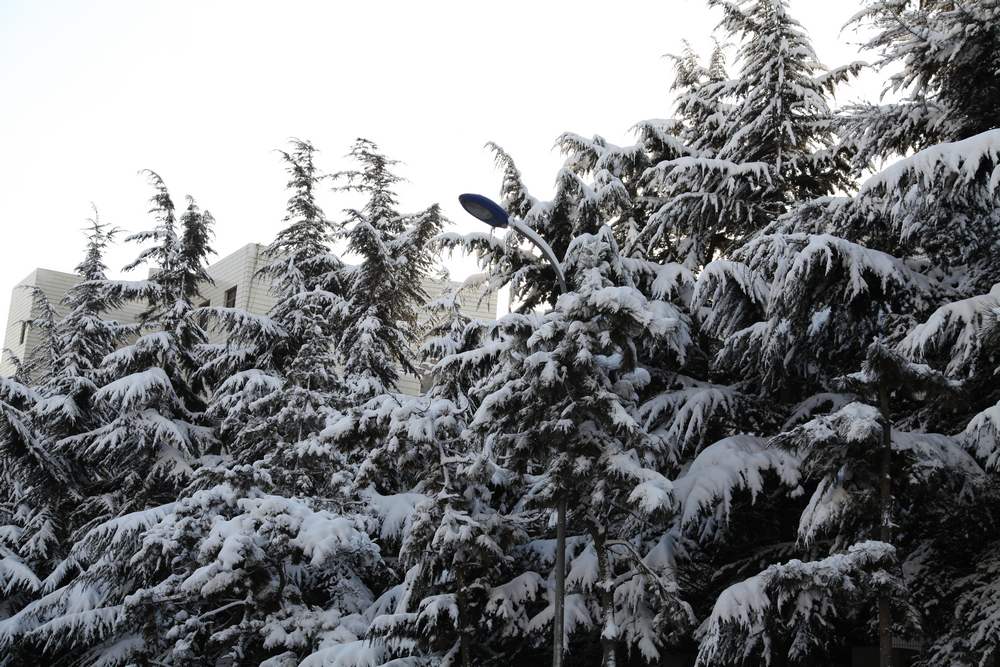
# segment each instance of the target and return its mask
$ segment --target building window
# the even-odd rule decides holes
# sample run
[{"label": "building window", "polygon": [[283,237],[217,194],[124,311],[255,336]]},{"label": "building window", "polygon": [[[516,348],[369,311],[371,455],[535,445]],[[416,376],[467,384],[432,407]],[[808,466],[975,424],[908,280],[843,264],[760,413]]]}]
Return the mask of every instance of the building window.
[{"label": "building window", "polygon": [[236,302],[237,286],[233,286],[225,292],[225,296],[224,303],[225,307],[229,308],[233,308],[236,306]]},{"label": "building window", "polygon": [[22,321],[21,324],[19,339],[19,344],[24,344],[26,338],[26,334],[28,325],[28,321]]}]

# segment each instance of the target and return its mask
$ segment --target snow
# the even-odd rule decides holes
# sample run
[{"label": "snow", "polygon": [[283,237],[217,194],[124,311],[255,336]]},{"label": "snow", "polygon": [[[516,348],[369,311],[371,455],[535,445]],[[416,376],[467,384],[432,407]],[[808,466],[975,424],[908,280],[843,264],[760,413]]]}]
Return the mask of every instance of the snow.
[{"label": "snow", "polygon": [[708,513],[718,523],[728,523],[733,498],[736,490],[747,490],[754,501],[764,487],[764,472],[774,472],[782,484],[794,490],[800,482],[799,457],[776,447],[769,447],[765,439],[750,435],[738,435],[728,437],[705,448],[673,482],[675,495],[679,503],[681,526],[688,526]]},{"label": "snow", "polygon": [[985,461],[986,468],[992,471],[1000,470],[1000,402],[977,414],[970,422],[964,431],[963,437],[980,459]]},{"label": "snow", "polygon": [[761,275],[753,271],[745,264],[731,260],[717,259],[705,266],[698,276],[693,303],[700,304],[706,302],[712,292],[722,286],[728,281],[732,281],[749,300],[762,306],[767,303],[769,288]]},{"label": "snow", "polygon": [[527,571],[506,582],[491,589],[485,605],[485,612],[501,620],[504,635],[515,635],[528,620],[524,615],[525,603],[536,599],[545,589],[545,581],[537,572]]},{"label": "snow", "polygon": [[806,508],[800,516],[798,531],[799,538],[806,544],[814,542],[820,532],[847,512],[849,508],[851,497],[847,490],[833,479],[825,478],[821,482],[813,494]]},{"label": "snow", "polygon": [[960,375],[971,371],[977,360],[981,350],[982,334],[986,327],[997,319],[995,312],[1000,306],[1000,282],[987,294],[948,303],[935,310],[927,320],[911,329],[898,345],[899,351],[913,360],[920,361],[942,351],[947,351],[948,361],[945,372],[951,375]]},{"label": "snow", "polygon": [[866,276],[870,275],[880,281],[883,291],[892,284],[903,286],[911,284],[925,284],[927,280],[908,269],[901,260],[883,252],[865,247],[828,234],[804,236],[806,243],[796,254],[789,269],[783,278],[783,284],[790,285],[807,281],[811,270],[819,263],[824,264],[826,273],[833,271],[835,261],[839,262],[848,272],[850,289],[848,295],[851,299],[869,291]]},{"label": "snow", "polygon": [[415,667],[420,663],[415,659],[389,660],[390,656],[385,646],[379,643],[362,640],[355,641],[323,648],[309,655],[300,663],[299,667]]},{"label": "snow", "polygon": [[39,590],[41,586],[41,580],[25,564],[9,556],[4,556],[0,561],[0,589],[5,595],[12,596],[16,590],[24,590],[30,592]]},{"label": "snow", "polygon": [[170,515],[177,506],[176,502],[163,505],[131,513],[103,522],[86,533],[80,542],[80,548],[92,554],[102,553],[105,549],[119,545],[124,540],[136,539],[141,533]]},{"label": "snow", "polygon": [[674,504],[672,483],[660,473],[648,467],[642,465],[637,454],[633,449],[626,452],[610,455],[608,463],[608,471],[616,475],[637,482],[628,495],[628,501],[638,506],[641,511],[648,514],[661,509],[670,509]]},{"label": "snow", "polygon": [[588,543],[581,552],[570,561],[568,572],[566,576],[566,585],[568,589],[577,588],[588,592],[597,581],[599,576],[598,569],[598,556],[592,543]]},{"label": "snow", "polygon": [[375,547],[364,533],[360,532],[352,519],[334,515],[325,511],[308,513],[303,519],[296,535],[291,541],[292,545],[301,549],[304,556],[308,557],[313,566],[319,567],[345,553],[354,553],[364,550],[374,551]]},{"label": "snow", "polygon": [[[795,560],[770,566],[759,574],[730,586],[719,595],[708,618],[704,621],[697,633],[701,639],[697,661],[698,666],[718,664],[723,661],[744,659],[757,647],[764,648],[766,664],[770,663],[770,626],[768,619],[774,606],[787,607],[791,613],[785,624],[785,633],[811,636],[810,623],[824,624],[824,617],[835,613],[830,596],[833,587],[853,589],[861,573],[891,562],[895,555],[895,548],[883,542],[868,541],[851,546],[846,553],[838,553],[814,562]],[[743,639],[736,642],[736,653],[728,653],[730,644],[726,640],[732,633]],[[798,645],[797,651],[807,651],[808,645]]]},{"label": "snow", "polygon": [[909,432],[893,429],[891,437],[893,451],[906,453],[914,459],[915,466],[912,474],[921,482],[936,471],[946,470],[958,475],[965,485],[975,485],[985,480],[984,472],[975,459],[966,452],[958,438],[935,433]]},{"label": "snow", "polygon": [[819,411],[829,413],[836,412],[846,405],[854,401],[858,398],[852,394],[828,392],[820,392],[800,402],[794,407],[783,425],[783,430],[788,430],[812,418]]},{"label": "snow", "polygon": [[668,390],[655,396],[640,406],[639,415],[646,428],[669,444],[673,450],[682,451],[699,446],[704,440],[709,429],[717,424],[726,422],[746,405],[746,398],[732,387],[695,381],[688,378],[678,377],[681,387]]},{"label": "snow", "polygon": [[160,368],[150,368],[143,371],[126,376],[110,383],[101,388],[95,395],[96,400],[112,404],[117,409],[123,411],[129,411],[144,407],[161,396],[167,396],[175,398],[172,385],[164,370]]},{"label": "snow", "polygon": [[810,324],[807,330],[807,335],[811,336],[815,336],[821,333],[826,326],[829,320],[832,308],[828,307],[814,312],[811,318]]},{"label": "snow", "polygon": [[364,495],[368,502],[370,510],[381,522],[379,535],[383,539],[397,539],[407,532],[418,509],[421,505],[430,501],[429,497],[420,493],[404,493],[389,495],[381,495],[373,489],[368,489]]},{"label": "snow", "polygon": [[944,173],[953,174],[965,181],[971,181],[975,179],[984,161],[993,164],[989,186],[995,189],[1000,181],[1000,128],[986,131],[963,140],[938,144],[920,151],[909,157],[902,159],[866,180],[860,188],[860,195],[877,189],[900,190],[905,179],[911,178],[928,188]]}]

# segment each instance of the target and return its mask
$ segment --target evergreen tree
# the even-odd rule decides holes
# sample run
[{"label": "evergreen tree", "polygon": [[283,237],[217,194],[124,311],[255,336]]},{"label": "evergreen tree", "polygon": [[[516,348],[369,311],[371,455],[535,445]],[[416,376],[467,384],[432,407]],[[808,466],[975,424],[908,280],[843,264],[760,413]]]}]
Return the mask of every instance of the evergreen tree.
[{"label": "evergreen tree", "polygon": [[[655,459],[655,444],[634,417],[637,396],[649,375],[636,367],[637,339],[642,338],[682,359],[690,340],[685,322],[668,303],[647,301],[628,281],[628,273],[616,251],[609,227],[594,235],[580,235],[569,248],[565,265],[573,291],[561,296],[554,310],[538,315],[509,315],[498,322],[499,331],[512,341],[497,358],[494,373],[482,386],[483,399],[470,426],[507,464],[526,476],[525,504],[543,509],[564,501],[569,509],[569,533],[580,534],[569,566],[566,633],[592,628],[600,641],[603,664],[616,664],[620,647],[639,650],[647,661],[658,657],[658,648],[693,619],[669,572],[651,568],[639,553],[648,537],[641,534],[642,516],[671,511],[671,483],[649,466]],[[528,630],[540,631],[551,621],[552,604],[530,621]]]},{"label": "evergreen tree", "polygon": [[[529,604],[536,601],[542,585],[537,574],[515,574],[512,550],[526,538],[523,522],[517,514],[504,509],[514,476],[496,464],[489,450],[480,449],[467,430],[474,403],[468,392],[488,365],[479,346],[487,324],[470,320],[459,309],[460,290],[454,288],[430,304],[432,326],[421,353],[423,363],[431,366],[434,382],[423,396],[404,401],[389,417],[387,456],[393,456],[412,491],[387,497],[370,491],[370,501],[380,522],[380,537],[398,548],[398,566],[406,573],[401,583],[386,593],[372,626],[372,635],[391,649],[392,654],[431,657],[446,664],[468,667],[510,652],[524,636]],[[398,521],[399,507],[411,507],[405,521]]]},{"label": "evergreen tree", "polygon": [[102,358],[112,350],[124,330],[117,323],[104,320],[101,315],[108,309],[108,301],[100,282],[105,279],[104,250],[115,232],[95,217],[89,228],[85,259],[75,268],[82,281],[70,288],[63,300],[64,316],[51,307],[40,290],[35,289],[35,304],[40,315],[31,323],[41,331],[40,357],[44,358],[42,382],[33,389],[12,380],[5,383],[0,406],[4,414],[2,472],[4,484],[2,544],[4,568],[2,579],[7,602],[3,616],[7,617],[28,601],[22,594],[41,591],[46,577],[59,576],[58,567],[67,554],[74,531],[86,520],[93,508],[86,502],[84,475],[54,445],[63,438],[88,430],[94,425],[92,401],[96,388],[94,380]]},{"label": "evergreen tree", "polygon": [[287,185],[290,192],[283,226],[265,252],[268,262],[258,274],[269,280],[276,303],[266,316],[255,315],[238,308],[214,308],[206,311],[217,319],[228,335],[226,344],[213,349],[214,354],[201,372],[217,380],[209,413],[219,421],[226,453],[243,466],[266,462],[281,493],[323,496],[333,493],[331,474],[338,468],[336,453],[317,442],[342,381],[337,368],[338,340],[342,326],[344,303],[344,265],[330,248],[337,230],[316,201],[316,189],[323,177],[314,163],[316,149],[307,141],[293,139],[290,151],[280,151],[289,177]]},{"label": "evergreen tree", "polygon": [[54,460],[33,428],[29,413],[39,400],[37,394],[30,388],[15,380],[3,378],[0,382],[0,593],[0,624],[14,614],[40,590],[57,536],[51,522],[59,519],[52,512],[57,506],[52,491],[68,481],[59,460]]},{"label": "evergreen tree", "polygon": [[401,179],[390,171],[395,162],[385,157],[373,142],[358,138],[348,155],[359,164],[357,170],[340,172],[337,176],[345,182],[343,189],[360,193],[367,198],[362,209],[349,209],[345,224],[348,251],[360,257],[360,264],[352,270],[345,325],[340,343],[345,352],[345,372],[347,376],[349,401],[353,403],[394,390],[401,371],[415,374],[414,347],[419,337],[418,312],[427,299],[423,286],[433,260],[430,243],[445,223],[438,206],[434,205],[415,215],[403,215],[397,211],[397,197],[392,187]]},{"label": "evergreen tree", "polygon": [[[969,371],[978,342],[965,331],[962,344],[953,343],[975,316],[980,299],[948,303],[990,280],[989,262],[976,260],[993,239],[983,226],[975,243],[965,244],[944,219],[949,216],[971,226],[992,216],[988,165],[996,164],[990,133],[963,143],[931,147],[872,177],[856,196],[812,203],[790,213],[727,258],[710,264],[700,276],[696,304],[714,304],[702,321],[707,331],[722,339],[718,369],[759,385],[762,394],[786,401],[793,387],[819,392],[794,409],[789,425],[809,414],[832,412],[778,435],[775,442],[789,444],[802,459],[803,481],[816,488],[800,517],[799,541],[810,546],[818,534],[835,535],[831,547],[836,551],[872,537],[873,517],[883,522],[880,539],[893,544],[897,561],[895,583],[881,590],[880,613],[884,665],[892,637],[940,625],[935,619],[949,617],[949,607],[940,603],[968,567],[968,553],[977,551],[952,517],[957,513],[993,535],[989,493],[984,491],[983,472],[952,437],[924,432],[928,426],[962,423],[963,410],[949,407],[961,401],[925,400],[937,390],[954,391],[954,381],[924,365],[903,359],[894,347],[918,361],[935,361],[954,371]],[[704,659],[737,661],[757,651],[778,651],[794,661],[815,660],[815,653],[836,649],[835,636],[866,635],[852,609],[830,608],[827,621],[838,633],[812,633],[810,641],[784,633],[763,614],[761,624],[734,622],[754,615],[752,602],[725,610],[721,597],[713,614],[718,621],[702,643]],[[750,635],[773,637],[767,643],[745,644]],[[891,596],[896,596],[893,625],[889,621]],[[861,343],[883,335],[883,340],[867,348]],[[856,404],[858,396],[879,406]]]},{"label": "evergreen tree", "polygon": [[875,64],[878,68],[899,67],[886,80],[884,94],[899,95],[899,101],[886,104],[863,103],[849,106],[844,116],[845,134],[857,148],[857,162],[865,166],[873,160],[902,155],[940,143],[965,139],[1000,126],[1000,28],[998,24],[1000,5],[996,0],[978,0],[974,2],[955,2],[951,0],[867,0],[851,22],[856,28],[875,30],[863,46],[879,54]]},{"label": "evergreen tree", "polygon": [[718,152],[719,158],[739,164],[760,162],[767,165],[771,185],[758,204],[767,222],[793,203],[825,195],[847,185],[847,164],[843,155],[833,150],[832,117],[826,98],[834,85],[856,70],[857,66],[830,72],[823,69],[802,26],[790,16],[786,0],[711,0],[710,5],[720,7],[725,15],[721,25],[732,36],[742,40],[739,56],[740,76],[732,91],[737,100],[727,120],[727,140]]},{"label": "evergreen tree", "polygon": [[203,244],[208,239],[211,217],[199,211],[192,200],[183,219],[183,241],[177,237],[175,210],[167,188],[157,174],[148,171],[154,190],[151,211],[159,220],[155,229],[129,237],[138,240],[155,240],[157,245],[144,249],[130,267],[146,262],[156,263],[152,278],[144,281],[92,281],[93,288],[102,290],[114,306],[127,299],[145,299],[148,305],[143,315],[143,331],[135,341],[105,355],[95,379],[100,383],[91,400],[92,427],[61,439],[59,447],[87,470],[93,494],[103,497],[103,510],[93,520],[99,520],[172,500],[190,475],[195,459],[215,445],[212,430],[201,423],[202,399],[195,382],[197,346],[205,342],[206,335],[195,320],[191,299],[205,270],[199,265],[210,251]]}]

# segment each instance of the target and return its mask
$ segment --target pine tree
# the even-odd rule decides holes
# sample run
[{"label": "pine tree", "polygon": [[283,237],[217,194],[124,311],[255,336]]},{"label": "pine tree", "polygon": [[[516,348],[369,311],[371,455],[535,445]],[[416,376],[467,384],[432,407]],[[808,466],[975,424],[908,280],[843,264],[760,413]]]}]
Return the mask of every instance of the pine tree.
[{"label": "pine tree", "polygon": [[784,211],[789,204],[828,194],[846,185],[847,164],[843,156],[833,150],[832,113],[826,100],[828,90],[857,67],[827,72],[822,67],[802,26],[790,16],[786,0],[712,0],[710,4],[721,8],[724,14],[722,26],[732,36],[743,40],[739,54],[741,72],[733,93],[738,101],[727,119],[727,141],[719,151],[719,157],[740,164],[761,162],[767,165],[772,184],[758,205],[769,220]]},{"label": "pine tree", "polygon": [[3,595],[0,605],[0,623],[17,612],[42,586],[55,536],[51,528],[39,529],[48,526],[54,518],[52,511],[57,506],[51,490],[68,481],[58,460],[54,460],[33,428],[29,413],[39,400],[38,395],[30,388],[15,380],[4,378],[0,380],[0,589]]},{"label": "pine tree", "polygon": [[[903,359],[895,347],[919,361],[934,360],[953,370],[970,369],[976,344],[967,334],[953,355],[940,355],[976,314],[971,302],[946,305],[989,277],[988,262],[969,261],[991,242],[985,227],[974,245],[965,245],[942,221],[951,212],[964,212],[970,223],[989,218],[991,196],[983,166],[993,164],[992,140],[982,137],[967,143],[929,148],[871,178],[856,196],[802,206],[733,253],[732,258],[711,263],[700,276],[696,304],[714,304],[702,322],[707,331],[723,339],[718,368],[760,385],[762,394],[788,398],[790,386],[819,392],[796,408],[794,413],[833,412],[777,436],[776,442],[796,443],[791,450],[803,456],[803,481],[819,484],[801,515],[798,540],[808,546],[819,533],[833,531],[835,550],[872,537],[873,516],[893,522],[895,530],[882,529],[882,541],[892,540],[900,572],[921,574],[895,580],[896,593],[915,605],[894,606],[895,629],[888,623],[892,587],[883,590],[881,602],[883,661],[887,661],[892,633],[907,633],[949,613],[939,602],[962,572],[963,553],[972,550],[945,519],[959,507],[987,527],[971,498],[985,499],[982,469],[962,452],[957,439],[923,431],[928,426],[960,423],[962,411],[949,415],[951,401],[925,401],[932,388],[954,391],[954,382],[931,368]],[[742,633],[758,626],[728,626],[720,620],[702,651],[742,645]],[[790,659],[808,660],[809,653],[797,653],[799,641],[776,636],[767,651],[779,646]],[[892,507],[918,509],[891,516]],[[822,651],[833,643],[815,643],[810,650]],[[866,351],[862,342],[885,337]],[[731,621],[746,609],[726,612]],[[879,407],[853,402],[860,396]],[[913,328],[916,321],[929,316],[929,323]]]},{"label": "pine tree", "polygon": [[[386,496],[369,491],[370,502],[380,520],[380,538],[398,548],[398,566],[406,573],[402,582],[389,591],[372,625],[371,634],[390,648],[393,655],[432,656],[443,663],[467,667],[516,649],[527,624],[528,605],[536,601],[541,588],[538,575],[515,574],[512,550],[525,540],[524,524],[517,514],[504,509],[513,476],[494,461],[489,450],[480,449],[467,430],[474,403],[468,392],[486,368],[479,345],[487,324],[471,320],[460,311],[460,290],[454,288],[430,304],[432,325],[421,354],[423,363],[431,366],[434,382],[423,396],[405,400],[390,416],[387,448],[402,470],[418,472],[400,476],[413,485],[410,492]],[[409,506],[406,520],[398,521],[399,508]],[[473,287],[465,290],[471,299]]]},{"label": "pine tree", "polygon": [[955,2],[948,0],[866,0],[865,7],[850,20],[856,28],[875,30],[863,46],[879,54],[875,64],[880,69],[898,67],[887,79],[884,92],[900,96],[899,101],[878,105],[868,103],[848,106],[844,116],[845,134],[857,146],[857,162],[865,166],[872,161],[923,149],[935,144],[965,139],[1000,126],[1000,29],[997,25],[1000,14],[1000,4],[995,0],[978,0],[974,2]]},{"label": "pine tree", "polygon": [[70,288],[62,302],[66,314],[61,315],[45,300],[43,292],[35,291],[38,316],[31,324],[42,332],[41,356],[45,361],[41,383],[32,389],[12,380],[5,383],[0,406],[4,413],[2,472],[4,490],[2,542],[4,569],[2,580],[7,601],[4,616],[8,616],[28,601],[23,594],[40,592],[47,577],[58,576],[59,566],[67,554],[75,530],[89,518],[92,508],[86,501],[86,483],[80,469],[54,446],[63,438],[88,430],[95,424],[91,406],[96,387],[94,380],[102,358],[112,350],[124,331],[119,324],[101,318],[109,303],[100,282],[105,279],[104,251],[115,231],[94,218],[90,223],[85,257],[75,270],[83,281]]},{"label": "pine tree", "polygon": [[[564,265],[574,288],[560,298],[555,309],[544,314],[509,315],[498,322],[499,333],[510,342],[496,360],[496,370],[482,387],[483,398],[470,427],[484,438],[502,460],[526,476],[525,503],[543,510],[564,501],[569,509],[570,533],[581,532],[569,567],[566,633],[591,627],[599,637],[604,664],[616,664],[620,646],[640,650],[647,661],[655,658],[664,640],[693,620],[669,573],[649,568],[636,549],[643,547],[644,537],[635,535],[644,516],[671,510],[671,483],[648,465],[655,459],[655,441],[648,437],[635,417],[636,398],[649,375],[636,367],[637,338],[645,338],[682,359],[690,339],[683,319],[667,303],[647,301],[628,281],[628,273],[615,249],[609,227],[594,235],[580,235],[570,247]],[[528,629],[542,630],[552,617],[551,605],[532,620]]]},{"label": "pine tree", "polygon": [[[53,308],[45,308],[46,318],[34,324],[43,330],[43,344],[40,348],[50,360],[46,366],[45,379],[38,388],[40,399],[32,412],[32,419],[37,433],[47,448],[55,450],[56,443],[66,438],[86,432],[98,425],[93,406],[101,364],[131,329],[104,317],[113,304],[104,283],[107,279],[103,256],[117,230],[99,221],[95,210],[95,217],[90,220],[85,257],[75,270],[81,281],[69,289],[61,302],[66,314],[59,316]],[[53,494],[58,503],[50,509],[51,519],[46,522],[46,533],[51,541],[64,541],[75,523],[86,517],[89,509],[85,503],[83,507],[68,508],[79,503],[86,488],[78,472],[72,484],[60,488]],[[52,565],[65,555],[65,543],[47,553]],[[45,299],[39,289],[35,297]],[[59,509],[64,502],[70,504]]]},{"label": "pine tree", "polygon": [[265,462],[272,471],[276,489],[283,493],[323,496],[334,492],[331,475],[337,468],[337,454],[317,441],[342,380],[338,371],[338,346],[344,310],[344,265],[330,248],[337,230],[316,201],[316,189],[323,177],[314,163],[316,149],[307,141],[293,139],[290,151],[280,151],[289,179],[287,185],[290,192],[283,226],[265,252],[268,262],[259,272],[269,280],[276,303],[266,316],[255,315],[238,308],[211,308],[206,312],[215,317],[229,337],[225,345],[218,347],[201,372],[216,380],[209,414],[219,421],[226,453],[243,466]]},{"label": "pine tree", "polygon": [[[722,28],[740,44],[738,53],[739,75],[732,79],[726,78],[722,50],[717,47],[708,68],[700,66],[689,52],[677,58],[678,82],[685,90],[676,103],[682,119],[670,128],[687,149],[672,158],[653,162],[642,178],[646,200],[656,203],[627,247],[657,258],[670,258],[696,270],[714,259],[716,253],[735,247],[798,202],[826,195],[849,185],[847,153],[837,148],[828,98],[837,85],[859,70],[858,64],[827,71],[819,63],[806,34],[790,15],[784,0],[747,0],[738,2],[711,2],[723,10]],[[645,135],[652,129],[649,123],[639,125]]]},{"label": "pine tree", "polygon": [[360,257],[360,264],[352,270],[345,325],[340,343],[345,352],[345,371],[348,383],[349,401],[354,403],[394,390],[401,372],[415,373],[414,348],[418,340],[418,311],[427,299],[422,283],[427,277],[433,261],[430,244],[445,222],[439,207],[434,205],[415,215],[403,215],[397,211],[397,197],[392,187],[401,180],[391,170],[395,163],[380,152],[377,145],[367,139],[357,139],[349,155],[359,165],[357,170],[340,172],[337,176],[345,183],[344,190],[361,193],[367,200],[362,209],[348,209],[345,223],[348,251]]},{"label": "pine tree", "polygon": [[195,320],[191,297],[197,293],[197,282],[205,273],[200,264],[210,251],[204,245],[212,218],[199,211],[192,201],[183,219],[184,238],[177,237],[175,210],[167,188],[157,174],[148,171],[154,190],[151,212],[158,218],[157,228],[129,237],[138,240],[154,240],[157,244],[143,250],[130,267],[146,262],[156,263],[152,278],[144,281],[94,281],[90,284],[106,293],[110,305],[129,299],[146,299],[148,306],[143,315],[143,333],[133,342],[105,355],[96,378],[100,386],[93,394],[91,405],[93,422],[90,429],[67,436],[57,446],[87,470],[93,493],[103,496],[105,509],[94,520],[127,513],[171,500],[190,475],[194,460],[215,445],[212,429],[200,423],[203,402],[193,377],[197,368],[196,349],[207,337]]},{"label": "pine tree", "polygon": [[829,645],[828,629],[844,616],[851,616],[869,600],[873,590],[892,588],[896,583],[887,571],[894,563],[894,551],[890,545],[870,541],[853,545],[848,551],[813,562],[792,561],[772,565],[761,573],[727,588],[719,597],[711,614],[702,627],[698,666],[713,665],[746,664],[749,659],[771,665],[787,659],[793,664],[810,665],[821,659]]}]

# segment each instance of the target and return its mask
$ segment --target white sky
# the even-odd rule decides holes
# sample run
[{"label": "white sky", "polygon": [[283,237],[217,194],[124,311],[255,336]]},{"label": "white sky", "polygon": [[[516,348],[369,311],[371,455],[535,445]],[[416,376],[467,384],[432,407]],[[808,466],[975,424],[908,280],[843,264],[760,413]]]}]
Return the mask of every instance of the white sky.
[{"label": "white sky", "polygon": [[[274,150],[292,136],[310,139],[320,150],[319,167],[331,172],[348,166],[342,157],[356,136],[371,138],[396,160],[409,182],[399,189],[404,210],[416,210],[437,201],[460,229],[475,227],[457,204],[456,195],[467,190],[495,196],[500,178],[482,144],[493,139],[514,155],[536,195],[547,196],[562,158],[551,147],[559,132],[599,134],[616,143],[629,141],[629,128],[639,119],[670,116],[671,63],[662,54],[679,51],[685,37],[706,54],[718,16],[701,0],[574,0],[301,2],[78,0],[0,0],[0,322],[6,321],[11,287],[37,266],[68,271],[78,262],[91,201],[96,203],[104,220],[132,232],[149,227],[149,189],[139,170],[148,167],[162,174],[179,207],[190,193],[217,218],[215,247],[220,257],[251,241],[268,242],[280,225],[286,197],[281,163]],[[830,67],[858,59],[857,34],[839,29],[858,8],[858,1],[792,0],[792,10],[810,33],[821,60]],[[873,98],[880,90],[876,77],[868,77],[840,99]],[[108,257],[113,274],[134,256],[137,248],[119,244]],[[338,219],[343,199],[332,192],[321,200],[330,218]],[[455,274],[469,273],[469,262],[457,263]]]}]

